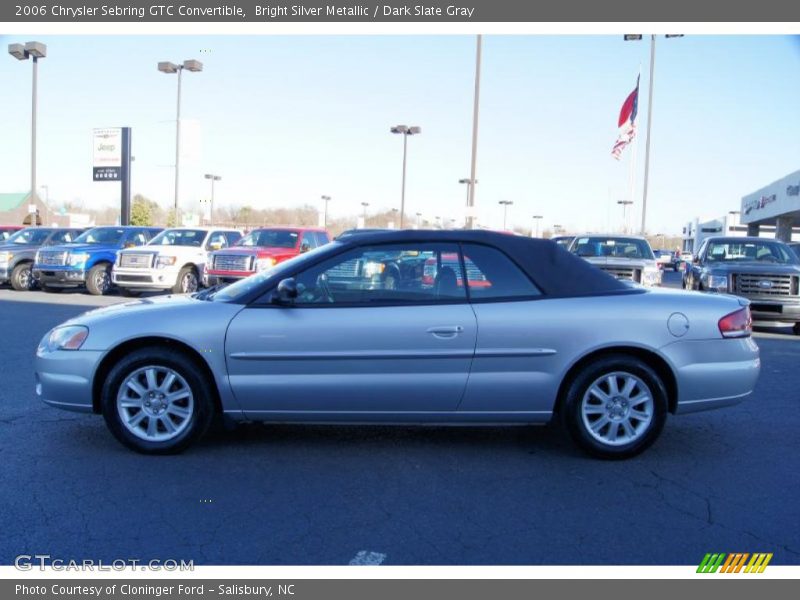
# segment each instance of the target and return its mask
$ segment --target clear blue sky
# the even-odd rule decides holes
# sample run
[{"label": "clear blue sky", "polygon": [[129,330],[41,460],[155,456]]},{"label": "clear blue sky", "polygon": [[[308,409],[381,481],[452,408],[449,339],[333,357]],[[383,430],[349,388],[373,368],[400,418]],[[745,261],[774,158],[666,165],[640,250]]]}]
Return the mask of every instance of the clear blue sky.
[{"label": "clear blue sky", "polygon": [[[393,124],[421,125],[423,134],[410,139],[406,212],[462,218],[466,189],[456,181],[469,175],[475,36],[44,36],[30,35],[0,36],[1,44],[36,39],[48,44],[48,57],[40,63],[39,184],[47,184],[54,202],[79,200],[92,207],[118,203],[118,184],[91,182],[91,128],[131,125],[135,158],[132,189],[168,206],[172,201],[176,77],[157,72],[157,61],[197,58],[206,64],[203,73],[184,73],[183,115],[200,123],[199,159],[182,167],[181,205],[188,211],[210,192],[202,173],[213,172],[224,177],[217,188],[217,203],[273,207],[317,203],[321,194],[332,195],[332,215],[359,214],[363,200],[377,210],[399,206],[402,140],[388,132]],[[509,223],[529,227],[532,214],[544,214],[544,228],[556,222],[572,230],[596,230],[620,226],[621,212],[615,201],[628,196],[628,153],[619,164],[610,157],[619,109],[642,65],[637,186],[631,223],[639,223],[647,104],[649,42],[624,42],[621,36],[490,36],[484,38],[477,200],[481,222],[498,228],[503,216],[497,201],[510,199]],[[693,216],[716,216],[737,208],[741,197],[800,167],[800,38],[777,36],[689,36],[658,40],[648,219],[649,231],[674,233]],[[30,66],[3,54],[0,64],[3,109],[0,113],[0,192],[26,191],[29,185]]]}]

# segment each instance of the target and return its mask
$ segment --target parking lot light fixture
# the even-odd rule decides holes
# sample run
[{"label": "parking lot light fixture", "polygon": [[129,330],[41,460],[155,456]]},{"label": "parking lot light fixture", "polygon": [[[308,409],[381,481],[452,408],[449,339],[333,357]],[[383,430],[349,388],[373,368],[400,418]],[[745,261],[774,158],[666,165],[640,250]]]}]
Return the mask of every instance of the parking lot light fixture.
[{"label": "parking lot light fixture", "polygon": [[421,134],[421,127],[417,126],[396,125],[390,128],[390,132],[394,134],[399,134],[403,136],[403,152],[402,175],[401,194],[400,217],[400,230],[404,227],[405,194],[406,182],[407,152],[407,142],[408,136]]},{"label": "parking lot light fixture", "polygon": [[370,204],[367,202],[361,202],[361,204],[363,208],[363,215],[364,227],[366,227],[367,213],[367,208]]},{"label": "parking lot light fixture", "polygon": [[209,225],[213,226],[213,212],[214,208],[215,186],[215,182],[221,180],[221,176],[216,175],[212,174],[205,174],[205,179],[211,180],[211,195],[210,206],[209,221]]},{"label": "parking lot light fixture", "polygon": [[617,200],[617,204],[622,206],[623,212],[623,233],[628,233],[627,220],[627,206],[633,204],[633,201],[629,200]]},{"label": "parking lot light fixture", "polygon": [[203,70],[203,66],[201,62],[193,59],[189,59],[180,64],[176,64],[168,61],[158,62],[158,71],[167,74],[177,74],[177,93],[176,142],[175,174],[174,189],[174,211],[176,224],[179,224],[178,214],[179,208],[179,182],[180,160],[180,136],[181,114],[181,90],[182,74],[183,70],[187,70],[191,72],[199,72]]},{"label": "parking lot light fixture", "polygon": [[506,231],[507,221],[507,212],[508,206],[512,205],[513,201],[506,200],[502,200],[497,203],[503,206],[503,230]]},{"label": "parking lot light fixture", "polygon": [[[35,41],[31,41],[24,44],[17,43],[9,44],[8,53],[18,60],[23,61],[32,58],[32,107],[31,130],[31,161],[30,174],[31,178],[30,197],[30,205],[33,206],[37,193],[36,179],[37,157],[37,119],[38,97],[38,61],[47,56],[47,49],[45,44]],[[36,226],[37,222],[35,214],[31,214],[31,226]]]}]

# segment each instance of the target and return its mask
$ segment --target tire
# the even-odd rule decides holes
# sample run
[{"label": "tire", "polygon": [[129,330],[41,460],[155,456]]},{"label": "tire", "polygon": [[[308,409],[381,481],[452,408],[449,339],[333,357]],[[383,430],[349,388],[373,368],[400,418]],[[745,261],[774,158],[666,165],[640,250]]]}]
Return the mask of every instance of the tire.
[{"label": "tire", "polygon": [[24,262],[15,266],[11,273],[10,282],[13,289],[17,291],[28,291],[32,289],[34,285],[34,281],[32,273],[32,263],[28,262]]},{"label": "tire", "polygon": [[[206,432],[214,416],[214,405],[210,390],[211,386],[195,363],[183,353],[154,347],[147,347],[132,352],[120,360],[107,375],[102,385],[101,405],[103,417],[111,433],[126,447],[143,454],[175,454],[183,451]],[[176,395],[172,403],[164,396]],[[172,383],[165,382],[169,375],[173,375]],[[172,432],[167,422],[172,424]]]},{"label": "tire", "polygon": [[800,323],[794,323],[793,328],[793,333],[796,335],[800,335]]},{"label": "tire", "polygon": [[[656,372],[644,362],[631,356],[620,354],[606,356],[596,359],[584,367],[568,388],[561,411],[562,420],[573,441],[583,450],[594,457],[606,459],[626,459],[637,455],[653,444],[660,434],[664,426],[668,409],[667,393],[664,384]],[[616,381],[616,395],[610,381]],[[634,410],[641,417],[633,415]]]},{"label": "tire", "polygon": [[177,294],[194,293],[200,288],[199,278],[196,269],[192,266],[185,266],[180,271],[175,284],[172,289],[172,293]]},{"label": "tire", "polygon": [[89,269],[86,279],[86,287],[90,294],[98,296],[107,294],[110,290],[112,286],[111,279],[111,265],[107,263],[98,263]]},{"label": "tire", "polygon": [[135,298],[139,297],[144,292],[135,290],[129,288],[119,287],[120,294],[125,297]]}]

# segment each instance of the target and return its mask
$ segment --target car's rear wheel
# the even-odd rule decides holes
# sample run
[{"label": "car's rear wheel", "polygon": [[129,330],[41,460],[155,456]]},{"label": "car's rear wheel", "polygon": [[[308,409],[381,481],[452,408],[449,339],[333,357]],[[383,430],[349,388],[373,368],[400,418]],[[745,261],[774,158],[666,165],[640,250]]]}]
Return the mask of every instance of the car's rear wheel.
[{"label": "car's rear wheel", "polygon": [[623,459],[637,455],[650,446],[658,437],[665,424],[668,406],[667,392],[659,375],[643,361],[627,355],[611,355],[597,359],[586,366],[573,381],[567,392],[562,412],[562,417],[571,436],[578,446],[593,456],[609,459]]},{"label": "car's rear wheel", "polygon": [[182,268],[179,274],[175,285],[172,290],[174,294],[183,294],[196,292],[199,286],[199,279],[195,267],[187,266]]},{"label": "car's rear wheel", "polygon": [[102,390],[102,412],[109,429],[118,440],[129,448],[145,454],[170,454],[182,451],[206,432],[213,416],[213,401],[209,390],[210,386],[195,363],[183,354],[156,348],[143,348],[127,355],[116,364],[105,379]]},{"label": "car's rear wheel", "polygon": [[87,275],[86,282],[86,289],[93,295],[105,295],[110,289],[112,285],[111,278],[111,266],[107,263],[101,263],[91,267]]},{"label": "car's rear wheel", "polygon": [[29,291],[34,286],[34,279],[32,275],[32,266],[30,262],[25,262],[15,266],[11,273],[10,282],[13,289],[17,291]]}]

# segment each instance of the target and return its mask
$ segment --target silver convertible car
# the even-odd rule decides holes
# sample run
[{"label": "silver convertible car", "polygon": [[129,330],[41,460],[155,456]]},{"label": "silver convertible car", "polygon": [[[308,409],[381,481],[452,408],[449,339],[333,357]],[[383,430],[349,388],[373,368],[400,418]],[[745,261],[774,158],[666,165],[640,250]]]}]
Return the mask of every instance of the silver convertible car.
[{"label": "silver convertible car", "polygon": [[102,414],[112,433],[125,445],[144,454],[179,452],[202,436],[216,414],[235,421],[413,424],[540,424],[559,418],[580,448],[605,459],[631,457],[654,443],[668,416],[735,404],[752,392],[760,369],[759,350],[752,338],[748,301],[729,296],[647,289],[617,280],[551,242],[483,231],[403,231],[356,234],[316,249],[230,286],[189,295],[146,299],[93,310],[56,327],[45,336],[37,351],[35,385],[37,396],[54,407]]}]

